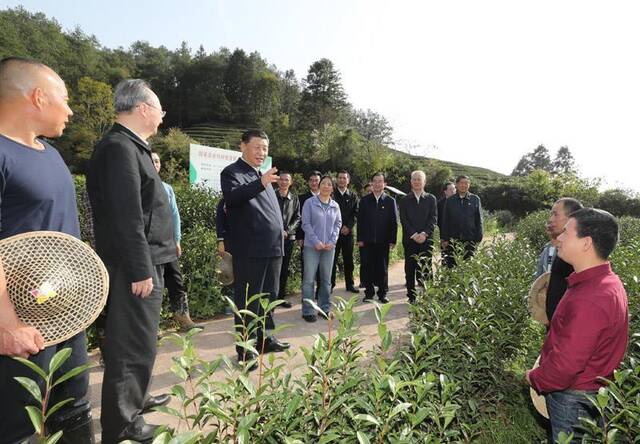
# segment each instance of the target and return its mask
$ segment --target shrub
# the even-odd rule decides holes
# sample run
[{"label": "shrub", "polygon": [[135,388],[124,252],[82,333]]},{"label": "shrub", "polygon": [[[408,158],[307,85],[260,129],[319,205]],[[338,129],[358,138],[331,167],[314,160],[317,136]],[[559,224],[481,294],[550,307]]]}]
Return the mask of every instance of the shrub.
[{"label": "shrub", "polygon": [[546,210],[542,210],[530,214],[525,217],[516,225],[515,229],[516,237],[529,243],[534,251],[540,252],[544,246],[549,240],[546,230],[546,223],[550,213]]}]

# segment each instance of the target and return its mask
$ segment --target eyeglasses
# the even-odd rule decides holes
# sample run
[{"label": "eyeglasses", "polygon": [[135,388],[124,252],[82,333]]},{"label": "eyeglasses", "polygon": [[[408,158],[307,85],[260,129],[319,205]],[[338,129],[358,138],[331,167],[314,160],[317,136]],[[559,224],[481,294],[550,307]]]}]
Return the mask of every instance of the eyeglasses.
[{"label": "eyeglasses", "polygon": [[[159,111],[161,115],[161,116],[163,119],[166,115],[166,111],[163,110],[150,104],[146,102],[143,102],[143,103],[151,108],[153,108]],[[138,106],[140,106],[139,104]]]}]

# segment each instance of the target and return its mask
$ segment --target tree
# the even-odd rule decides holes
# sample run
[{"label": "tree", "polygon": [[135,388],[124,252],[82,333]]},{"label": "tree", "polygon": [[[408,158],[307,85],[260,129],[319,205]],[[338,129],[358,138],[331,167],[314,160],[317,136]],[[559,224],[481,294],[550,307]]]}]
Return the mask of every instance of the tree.
[{"label": "tree", "polygon": [[545,146],[541,144],[536,149],[522,157],[511,174],[513,176],[527,176],[535,170],[537,169],[551,172],[552,168],[552,164],[549,152]]},{"label": "tree", "polygon": [[340,122],[348,105],[345,92],[342,85],[339,72],[335,69],[333,63],[328,59],[324,58],[315,62],[310,66],[308,74],[303,83],[304,87],[301,96],[299,110],[301,126],[306,129],[319,129],[327,124]]},{"label": "tree", "polygon": [[393,129],[386,118],[382,115],[372,110],[368,109],[366,111],[362,110],[356,110],[352,112],[351,118],[352,124],[365,140],[369,141],[373,141],[387,145],[389,145],[393,143],[392,137]]},{"label": "tree", "polygon": [[63,156],[67,162],[77,167],[78,172],[83,172],[86,164],[90,157],[94,146],[102,135],[111,125],[115,117],[112,102],[112,90],[108,84],[94,80],[88,77],[82,77],[78,82],[77,86],[71,95],[70,106],[74,113],[69,126],[57,143]]},{"label": "tree", "polygon": [[563,146],[559,148],[559,149],[552,163],[552,174],[566,174],[568,173],[575,174],[576,172],[575,160],[568,147],[567,146]]}]

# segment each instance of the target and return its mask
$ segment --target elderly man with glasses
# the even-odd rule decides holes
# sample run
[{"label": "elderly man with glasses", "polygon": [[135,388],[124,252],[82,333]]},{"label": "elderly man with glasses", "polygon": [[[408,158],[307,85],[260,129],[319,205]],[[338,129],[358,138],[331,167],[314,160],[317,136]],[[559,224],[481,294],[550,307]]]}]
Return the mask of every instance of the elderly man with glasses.
[{"label": "elderly man with glasses", "polygon": [[177,260],[171,209],[165,189],[152,161],[148,139],[156,133],[164,115],[158,98],[144,80],[130,79],[119,82],[114,91],[114,104],[117,115],[116,122],[94,149],[87,173],[87,188],[92,205],[97,252],[106,265],[110,279],[105,335],[103,347],[105,368],[102,390],[102,442],[108,444],[129,440],[145,443],[151,442],[157,426],[148,425],[141,415],[150,408],[170,401],[168,396],[149,397],[148,390],[156,353],[157,335],[162,299],[164,265]]}]

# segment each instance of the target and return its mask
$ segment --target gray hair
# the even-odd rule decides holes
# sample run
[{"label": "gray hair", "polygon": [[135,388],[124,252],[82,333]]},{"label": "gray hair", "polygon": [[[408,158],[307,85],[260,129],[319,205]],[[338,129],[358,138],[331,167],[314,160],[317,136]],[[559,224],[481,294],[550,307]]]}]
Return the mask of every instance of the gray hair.
[{"label": "gray hair", "polygon": [[426,182],[426,176],[425,172],[420,170],[416,170],[411,173],[411,179],[412,179],[417,176],[419,176],[423,179],[422,180]]},{"label": "gray hair", "polygon": [[114,93],[114,106],[116,113],[130,112],[134,108],[141,103],[146,103],[152,99],[152,94],[150,85],[145,81],[141,79],[126,79],[119,82],[115,88]]}]

